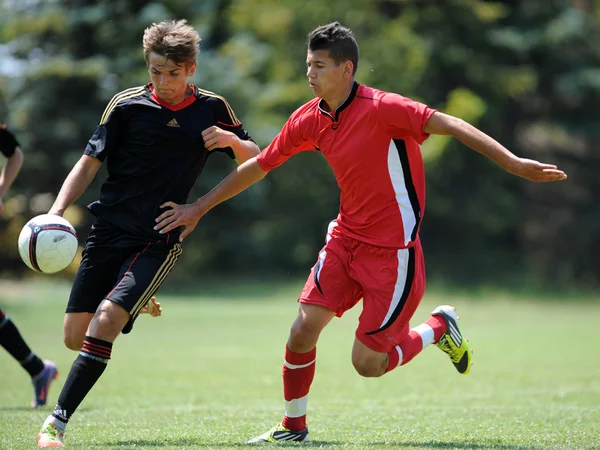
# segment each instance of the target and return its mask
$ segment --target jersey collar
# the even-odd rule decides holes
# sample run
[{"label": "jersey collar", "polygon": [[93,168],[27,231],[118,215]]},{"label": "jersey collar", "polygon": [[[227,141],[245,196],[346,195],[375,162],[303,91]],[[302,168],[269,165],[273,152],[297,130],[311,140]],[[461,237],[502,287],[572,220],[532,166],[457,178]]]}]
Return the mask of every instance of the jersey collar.
[{"label": "jersey collar", "polygon": [[149,82],[148,87],[151,93],[151,96],[153,100],[162,106],[170,110],[174,111],[178,111],[192,104],[196,99],[196,89],[194,85],[190,84],[189,85],[191,88],[193,93],[189,97],[185,99],[181,102],[175,105],[172,105],[163,101],[155,94],[154,89],[151,82],[150,84]]},{"label": "jersey collar", "polygon": [[354,81],[351,91],[346,99],[335,111],[334,115],[332,115],[328,112],[323,109],[324,100],[322,99],[320,100],[318,106],[321,113],[326,115],[330,117],[334,122],[337,122],[341,111],[348,107],[355,97],[358,89],[360,85],[358,82]]}]

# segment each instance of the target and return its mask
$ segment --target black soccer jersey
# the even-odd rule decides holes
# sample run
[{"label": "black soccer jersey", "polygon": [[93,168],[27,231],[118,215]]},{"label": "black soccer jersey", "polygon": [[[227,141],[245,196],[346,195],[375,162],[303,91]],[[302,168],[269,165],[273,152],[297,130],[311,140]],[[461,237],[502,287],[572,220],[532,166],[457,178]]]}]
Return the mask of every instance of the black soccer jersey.
[{"label": "black soccer jersey", "polygon": [[6,125],[0,125],[0,151],[5,157],[9,158],[15,153],[16,147],[20,146],[20,145],[14,135],[7,129]]},{"label": "black soccer jersey", "polygon": [[87,145],[84,153],[107,163],[108,178],[102,186],[99,200],[87,206],[97,219],[88,239],[88,245],[111,245],[120,246],[141,245],[162,240],[171,243],[178,239],[179,231],[162,235],[153,229],[156,219],[163,211],[159,206],[168,200],[180,204],[185,202],[209,155],[217,151],[222,151],[234,158],[233,150],[229,148],[207,151],[201,134],[203,130],[214,125],[233,133],[243,140],[251,139],[225,99],[218,95],[192,86],[193,94],[178,105],[170,105],[163,102],[153,93],[151,84],[125,90],[113,97],[106,108],[99,124]]}]

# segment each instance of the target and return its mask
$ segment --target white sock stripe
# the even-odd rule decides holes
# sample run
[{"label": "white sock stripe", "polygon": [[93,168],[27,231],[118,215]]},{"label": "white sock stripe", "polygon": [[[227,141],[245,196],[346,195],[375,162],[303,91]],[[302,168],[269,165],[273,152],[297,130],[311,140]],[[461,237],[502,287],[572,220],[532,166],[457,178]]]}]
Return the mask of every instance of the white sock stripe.
[{"label": "white sock stripe", "polygon": [[5,315],[3,319],[0,323],[0,329],[4,327],[9,321],[10,320],[8,316],[9,315]]},{"label": "white sock stripe", "polygon": [[432,327],[426,323],[422,323],[411,330],[417,332],[420,336],[422,340],[422,347],[423,349],[434,342],[434,331]]},{"label": "white sock stripe", "polygon": [[29,355],[27,357],[20,361],[18,362],[22,365],[25,364],[29,362],[35,358],[35,355],[33,351],[31,351]]},{"label": "white sock stripe", "polygon": [[[52,415],[50,415],[50,416],[45,419],[47,420],[45,420],[42,428],[46,427],[49,423],[53,423],[56,427],[58,429],[62,432],[64,433],[66,429],[67,423],[57,418]],[[55,409],[52,413],[65,418],[66,421],[67,411],[65,410],[59,410]]]},{"label": "white sock stripe", "polygon": [[108,358],[103,358],[81,351],[80,351],[79,355],[102,363],[107,364],[109,360]]},{"label": "white sock stripe", "polygon": [[305,416],[307,411],[308,398],[308,394],[303,397],[298,399],[293,399],[289,401],[285,400],[285,415],[290,418],[295,418]]},{"label": "white sock stripe", "polygon": [[397,346],[395,347],[399,356],[399,358],[397,366],[400,366],[403,360],[403,353],[400,347],[401,346]]},{"label": "white sock stripe", "polygon": [[313,364],[315,363],[316,359],[314,359],[314,360],[306,364],[302,365],[295,365],[291,364],[284,360],[284,364],[288,369],[292,369],[292,370],[296,369],[300,369],[308,367]]}]

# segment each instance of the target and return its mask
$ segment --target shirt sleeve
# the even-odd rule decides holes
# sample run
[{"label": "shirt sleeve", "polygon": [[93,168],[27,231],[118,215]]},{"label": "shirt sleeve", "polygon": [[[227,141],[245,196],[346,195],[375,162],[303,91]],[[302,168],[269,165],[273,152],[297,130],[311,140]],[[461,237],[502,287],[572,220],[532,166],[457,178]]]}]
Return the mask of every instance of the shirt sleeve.
[{"label": "shirt sleeve", "polygon": [[[237,118],[233,110],[227,101],[223,98],[217,98],[213,101],[216,101],[216,121],[215,125],[223,129],[233,133],[242,140],[250,140],[254,142],[248,132],[242,127],[242,123]],[[235,159],[235,155],[231,147],[227,147],[225,148],[218,148],[212,151],[223,152],[230,156],[230,158]]]},{"label": "shirt sleeve", "polygon": [[120,124],[120,117],[122,112],[118,103],[114,103],[115,98],[113,98],[105,110],[100,122],[86,146],[84,154],[98,159],[102,162],[117,149]]},{"label": "shirt sleeve", "polygon": [[397,94],[387,93],[381,99],[378,105],[378,119],[384,130],[394,137],[399,138],[411,137],[420,145],[430,136],[423,130],[429,118],[437,111],[423,104]]},{"label": "shirt sleeve", "polygon": [[306,127],[306,116],[297,116],[294,114],[287,121],[278,135],[273,140],[257,157],[257,162],[263,171],[269,171],[281,165],[293,155],[303,151],[314,150],[318,150],[309,136]]},{"label": "shirt sleeve", "polygon": [[20,145],[13,133],[8,130],[5,125],[0,126],[0,151],[5,157],[9,158],[13,156],[16,150]]}]

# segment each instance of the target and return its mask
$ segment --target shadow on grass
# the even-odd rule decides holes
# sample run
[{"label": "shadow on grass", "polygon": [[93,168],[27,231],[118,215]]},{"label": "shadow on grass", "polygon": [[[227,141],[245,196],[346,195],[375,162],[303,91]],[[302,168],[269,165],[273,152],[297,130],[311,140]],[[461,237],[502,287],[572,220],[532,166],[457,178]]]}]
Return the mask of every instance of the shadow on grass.
[{"label": "shadow on grass", "polygon": [[[233,443],[229,442],[225,443],[203,442],[201,438],[185,438],[170,438],[158,440],[122,440],[114,442],[98,444],[92,444],[88,447],[112,448],[127,447],[185,447],[187,446],[195,448],[229,448],[233,447],[246,448],[260,448],[260,445],[250,445],[243,442]],[[276,446],[279,447],[321,448],[345,446],[349,444],[344,442],[316,441],[312,441],[305,443],[287,442]]]},{"label": "shadow on grass", "polygon": [[531,446],[525,446],[496,443],[481,443],[452,441],[448,442],[432,441],[417,442],[399,441],[373,442],[364,442],[358,443],[322,441],[312,441],[305,443],[298,443],[297,445],[303,448],[327,448],[350,447],[355,446],[358,448],[405,448],[428,449],[475,449],[490,449],[490,448],[502,450],[531,450]]},{"label": "shadow on grass", "polygon": [[212,443],[202,442],[201,438],[172,438],[174,439],[151,440],[122,440],[115,442],[105,443],[94,445],[92,444],[88,447],[109,448],[134,447],[139,448],[150,447],[169,447],[181,447],[204,448],[218,448],[223,447],[227,448],[234,447],[246,447],[246,443]]},{"label": "shadow on grass", "polygon": [[[410,442],[397,441],[377,442],[355,444],[347,442],[329,441],[311,441],[305,443],[287,442],[276,445],[276,448],[288,447],[301,448],[333,448],[350,447],[354,446],[362,448],[405,448],[428,449],[489,449],[491,448],[501,450],[530,450],[532,446],[526,446],[497,443],[480,443],[455,441],[445,442],[436,441]],[[131,447],[182,447],[205,448],[229,448],[233,447],[246,448],[254,448],[259,446],[242,443],[226,443],[202,442],[201,438],[183,438],[178,438],[155,440],[122,440],[115,442],[105,443],[96,445],[92,444],[88,447],[110,448]]]},{"label": "shadow on grass", "polygon": [[487,442],[487,443],[462,442],[458,441],[443,442],[437,441],[415,442],[403,442],[381,442],[368,444],[371,446],[387,446],[412,448],[435,449],[444,449],[448,448],[457,449],[490,449],[490,448],[502,450],[531,450],[532,446],[527,446]]},{"label": "shadow on grass", "polygon": [[[0,412],[4,411],[11,412],[9,411],[17,412],[15,411],[32,412],[45,412],[50,415],[53,411],[53,408],[48,407],[48,404],[44,407],[33,408],[30,406],[24,405],[22,406],[0,406]],[[86,412],[93,411],[95,407],[82,407],[77,409],[78,413],[82,412]]]},{"label": "shadow on grass", "polygon": [[24,406],[0,406],[0,411],[42,411],[39,409],[35,409],[30,406]]}]

